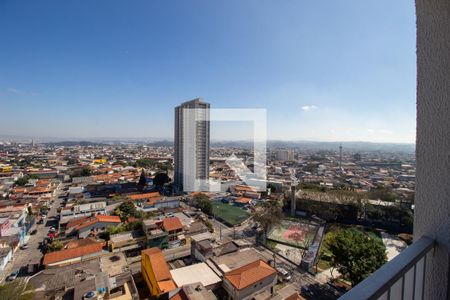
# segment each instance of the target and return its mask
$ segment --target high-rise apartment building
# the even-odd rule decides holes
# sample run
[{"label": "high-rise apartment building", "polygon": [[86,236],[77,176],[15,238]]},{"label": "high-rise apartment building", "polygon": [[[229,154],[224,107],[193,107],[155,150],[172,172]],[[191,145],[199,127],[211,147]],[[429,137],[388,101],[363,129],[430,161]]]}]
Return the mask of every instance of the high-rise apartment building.
[{"label": "high-rise apartment building", "polygon": [[186,102],[175,108],[175,146],[174,161],[175,165],[174,184],[175,191],[179,193],[183,191],[193,191],[206,190],[209,178],[209,169],[210,131],[209,112],[210,104],[204,102],[200,97],[196,99]]},{"label": "high-rise apartment building", "polygon": [[294,150],[290,149],[286,150],[287,149],[280,149],[275,152],[275,156],[276,160],[285,161],[293,161],[294,159]]}]

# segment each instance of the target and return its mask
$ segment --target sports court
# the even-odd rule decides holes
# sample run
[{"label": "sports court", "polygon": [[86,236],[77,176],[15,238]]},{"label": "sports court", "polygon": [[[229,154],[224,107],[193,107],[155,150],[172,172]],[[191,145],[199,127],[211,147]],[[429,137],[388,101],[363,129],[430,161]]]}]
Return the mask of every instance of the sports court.
[{"label": "sports court", "polygon": [[272,228],[269,232],[268,239],[273,241],[278,242],[296,247],[305,248],[309,246],[313,241],[319,227],[320,226],[316,224],[305,220],[283,220],[280,226]]}]

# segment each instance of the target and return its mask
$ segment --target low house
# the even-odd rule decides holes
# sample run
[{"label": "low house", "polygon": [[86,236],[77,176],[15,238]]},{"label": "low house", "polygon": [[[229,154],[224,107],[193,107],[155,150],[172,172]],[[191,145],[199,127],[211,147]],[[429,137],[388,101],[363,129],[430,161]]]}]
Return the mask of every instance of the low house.
[{"label": "low house", "polygon": [[219,287],[222,281],[220,277],[205,263],[199,263],[191,265],[184,267],[175,269],[170,271],[173,279],[177,286],[181,287],[182,286],[191,284],[199,282],[205,287],[210,290],[215,289]]},{"label": "low house", "polygon": [[168,238],[169,248],[172,246],[178,245],[184,242],[184,236],[182,235],[183,227],[181,221],[176,217],[169,217],[171,218],[167,218],[163,219],[162,223],[162,227],[168,234]]},{"label": "low house", "polygon": [[[178,287],[179,291],[176,295],[180,296],[182,300],[216,300],[217,298],[214,293],[210,290],[206,289],[200,282],[197,282],[192,284],[184,285],[180,288],[179,289]],[[174,299],[176,298],[172,298],[170,299]]]},{"label": "low house", "polygon": [[178,208],[180,204],[179,197],[161,197],[158,192],[152,192],[150,193],[131,195],[126,198],[136,203],[139,208],[145,211],[166,210],[164,209]]},{"label": "low house", "polygon": [[230,188],[230,189],[233,195],[236,196],[241,196],[254,199],[259,199],[260,197],[260,193],[257,192],[256,189],[246,185],[236,185]]},{"label": "low house", "polygon": [[142,275],[150,291],[151,296],[158,297],[169,293],[177,288],[176,284],[173,280],[167,264],[165,260],[164,255],[160,249],[156,248],[152,248],[141,251],[141,269]]},{"label": "low house", "polygon": [[144,233],[140,230],[131,231],[115,234],[110,236],[109,247],[111,252],[122,252],[126,254],[131,254],[146,248],[146,237]]},{"label": "low house", "polygon": [[238,251],[229,253],[224,255],[211,257],[208,262],[213,264],[220,274],[224,274],[230,271],[251,263],[259,259],[259,260],[268,261],[260,252],[253,248],[247,248]]},{"label": "low house", "polygon": [[75,205],[69,209],[65,209],[61,210],[60,215],[61,222],[67,221],[72,219],[75,218],[85,216],[89,216],[93,214],[106,214],[106,202],[104,201],[98,201],[100,202],[95,202],[83,204]]},{"label": "low house", "polygon": [[207,232],[208,233],[203,233],[192,236],[191,237],[191,255],[196,259],[202,262],[203,262],[210,258],[214,256],[212,243],[213,237],[211,233]]},{"label": "low house", "polygon": [[249,205],[252,199],[247,197],[241,197],[237,198],[234,202],[236,206],[244,206]]},{"label": "low house", "polygon": [[77,263],[91,259],[94,259],[100,256],[104,253],[103,248],[105,243],[93,241],[90,243],[77,247],[65,249],[58,251],[48,253],[44,255],[42,264],[47,268],[54,267],[58,267],[71,264]]},{"label": "low house", "polygon": [[152,192],[148,193],[131,195],[127,196],[127,200],[134,201],[132,202],[140,203],[151,202],[156,201],[161,199],[159,192]]},{"label": "low house", "polygon": [[223,284],[224,288],[232,299],[237,300],[252,299],[255,294],[265,291],[270,291],[277,281],[277,271],[262,260],[258,260],[251,263],[225,273],[223,279]]},{"label": "low house", "polygon": [[[56,268],[47,268],[29,278],[29,282],[35,289],[35,299],[87,299],[83,297],[87,292],[94,291],[97,295],[94,299],[104,299],[127,300],[139,300],[138,291],[131,274],[125,256],[121,253],[107,253],[94,259],[86,260],[73,264]],[[84,245],[85,240],[80,240]]]},{"label": "low house", "polygon": [[96,235],[100,232],[104,231],[109,227],[116,227],[121,224],[120,217],[116,216],[97,215],[92,217],[86,217],[75,220],[70,221],[66,228],[66,234],[71,235],[76,234],[80,238],[85,238],[91,235]]},{"label": "low house", "polygon": [[161,227],[162,223],[162,221],[156,220],[144,220],[143,223],[143,229],[147,239],[147,244],[148,248],[157,247],[161,249],[168,248],[168,233],[164,231]]}]

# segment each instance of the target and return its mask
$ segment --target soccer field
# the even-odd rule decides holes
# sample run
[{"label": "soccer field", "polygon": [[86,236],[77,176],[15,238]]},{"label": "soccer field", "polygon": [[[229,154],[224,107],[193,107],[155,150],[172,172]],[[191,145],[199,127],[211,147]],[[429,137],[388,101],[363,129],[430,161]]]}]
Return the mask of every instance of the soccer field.
[{"label": "soccer field", "polygon": [[222,220],[229,225],[233,226],[241,223],[249,217],[249,213],[248,213],[242,209],[225,203],[219,202],[213,202],[213,212],[215,215],[217,219],[221,219]]},{"label": "soccer field", "polygon": [[319,227],[318,225],[307,222],[286,220],[283,220],[280,226],[271,229],[268,235],[268,239],[297,247],[304,248],[308,247],[312,243],[317,231]]}]

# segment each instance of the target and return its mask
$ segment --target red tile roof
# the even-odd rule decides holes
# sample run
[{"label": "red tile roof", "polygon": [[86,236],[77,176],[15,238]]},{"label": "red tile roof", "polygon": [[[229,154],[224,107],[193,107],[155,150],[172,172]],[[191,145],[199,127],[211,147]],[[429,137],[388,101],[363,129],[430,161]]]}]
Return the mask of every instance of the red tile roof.
[{"label": "red tile roof", "polygon": [[100,215],[96,215],[95,218],[100,222],[109,222],[120,223],[121,221],[120,217],[118,216]]},{"label": "red tile roof", "polygon": [[91,218],[89,217],[79,217],[81,218],[72,219],[72,220],[68,222],[66,227],[69,228],[76,226],[78,226],[78,225],[88,221]]},{"label": "red tile roof", "polygon": [[160,196],[159,192],[150,192],[152,193],[148,193],[133,195],[129,195],[128,198],[132,200],[143,200],[157,197],[161,197]]},{"label": "red tile roof", "polygon": [[43,265],[47,265],[55,263],[64,261],[70,259],[81,257],[87,255],[96,253],[101,252],[103,247],[103,243],[97,243],[89,245],[68,249],[52,252],[44,255],[43,261]]},{"label": "red tile roof", "polygon": [[163,223],[162,225],[165,231],[172,231],[182,229],[183,227],[181,222],[178,217],[169,217],[171,218],[167,218],[163,219]]},{"label": "red tile roof", "polygon": [[157,283],[159,288],[163,293],[168,292],[173,290],[177,287],[175,283],[172,279],[168,279],[170,280],[158,281]]},{"label": "red tile roof", "polygon": [[142,258],[144,255],[148,256],[153,271],[155,276],[155,280],[159,282],[160,281],[162,281],[171,280],[172,278],[164,256],[162,252],[159,248],[153,248],[142,250],[141,254]]},{"label": "red tile roof", "polygon": [[89,221],[84,222],[76,227],[77,230],[90,226],[99,222],[112,223],[121,223],[120,217],[116,216],[98,215],[97,215],[87,220]]},{"label": "red tile roof", "polygon": [[235,202],[244,204],[248,204],[251,200],[251,198],[241,197],[236,200],[235,201]]},{"label": "red tile roof", "polygon": [[224,278],[226,278],[236,289],[241,290],[251,285],[256,283],[261,280],[276,273],[276,270],[260,259],[254,262],[228,272],[224,274]]},{"label": "red tile roof", "polygon": [[64,249],[69,249],[81,247],[91,245],[98,243],[96,240],[89,238],[85,238],[87,239],[70,240],[65,246]]}]

